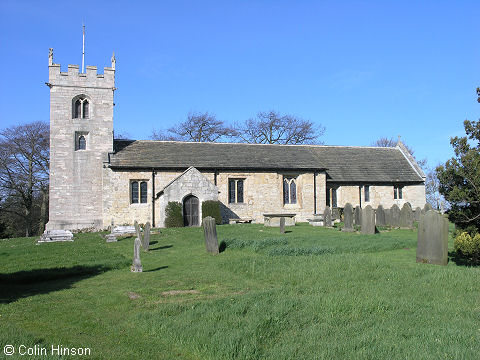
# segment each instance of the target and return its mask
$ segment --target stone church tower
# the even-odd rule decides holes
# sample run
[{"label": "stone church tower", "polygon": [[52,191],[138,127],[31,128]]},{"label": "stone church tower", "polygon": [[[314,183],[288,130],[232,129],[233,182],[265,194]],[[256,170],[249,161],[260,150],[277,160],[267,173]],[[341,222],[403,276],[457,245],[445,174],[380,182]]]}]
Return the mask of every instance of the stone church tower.
[{"label": "stone church tower", "polygon": [[104,74],[97,74],[97,66],[86,66],[86,73],[79,73],[79,65],[68,65],[68,72],[61,72],[60,65],[53,62],[53,49],[49,51],[49,80],[47,84],[50,89],[50,167],[49,220],[46,230],[62,229],[71,230],[85,228],[103,228],[103,210],[102,173],[103,165],[108,159],[108,154],[113,151],[113,102],[115,87],[115,59],[113,55],[111,67],[104,67]]}]

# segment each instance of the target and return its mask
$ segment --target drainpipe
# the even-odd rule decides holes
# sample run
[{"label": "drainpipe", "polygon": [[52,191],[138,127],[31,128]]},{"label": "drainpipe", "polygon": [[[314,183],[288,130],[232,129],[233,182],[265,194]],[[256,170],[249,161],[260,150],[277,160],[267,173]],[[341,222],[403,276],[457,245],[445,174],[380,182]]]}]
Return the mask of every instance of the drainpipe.
[{"label": "drainpipe", "polygon": [[362,186],[360,184],[359,189],[359,204],[360,208],[362,208],[362,204],[361,191]]},{"label": "drainpipe", "polygon": [[314,188],[314,212],[312,213],[316,214],[317,213],[316,198],[317,198],[316,191],[316,177],[317,173],[315,171],[314,174],[313,182]]},{"label": "drainpipe", "polygon": [[156,169],[152,168],[152,227],[155,227],[155,170]]}]

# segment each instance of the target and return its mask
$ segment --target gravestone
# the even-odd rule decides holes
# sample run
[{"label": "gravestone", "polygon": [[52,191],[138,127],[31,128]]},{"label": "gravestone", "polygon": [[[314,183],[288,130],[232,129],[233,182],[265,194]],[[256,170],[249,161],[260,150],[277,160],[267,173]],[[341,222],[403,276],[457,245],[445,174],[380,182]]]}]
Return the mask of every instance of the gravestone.
[{"label": "gravestone", "polygon": [[135,219],[134,224],[136,235],[136,237],[140,239],[140,241],[142,241],[142,237],[141,230],[137,221]]},{"label": "gravestone", "polygon": [[376,210],[376,225],[379,226],[387,226],[386,217],[385,211],[382,205],[379,205]]},{"label": "gravestone", "polygon": [[400,225],[400,211],[399,207],[395,204],[391,207],[389,217],[390,222],[390,226],[395,227],[399,227]]},{"label": "gravestone", "polygon": [[141,242],[139,238],[135,238],[134,245],[134,252],[133,263],[131,269],[132,272],[142,272],[143,270],[143,268],[141,264],[140,256],[140,252]]},{"label": "gravestone", "polygon": [[280,219],[280,233],[283,233],[281,234],[285,233],[285,219],[286,218],[282,217]]},{"label": "gravestone", "polygon": [[144,250],[147,251],[149,251],[150,239],[150,233],[151,227],[150,222],[147,222],[145,226],[143,237],[143,242],[142,240]]},{"label": "gravestone", "polygon": [[422,209],[420,207],[416,207],[415,211],[414,212],[414,219],[415,221],[419,221],[422,214]]},{"label": "gravestone", "polygon": [[400,227],[406,229],[413,229],[414,217],[411,207],[409,203],[405,203],[402,208],[401,210],[400,217]]},{"label": "gravestone", "polygon": [[429,210],[433,210],[433,208],[431,204],[427,203],[426,203],[423,210],[424,214],[426,214]]},{"label": "gravestone", "polygon": [[329,206],[326,206],[324,212],[324,227],[332,227],[332,217],[331,210]]},{"label": "gravestone", "polygon": [[338,207],[334,207],[333,209],[332,207],[332,221],[339,220],[340,220],[340,209]]},{"label": "gravestone", "polygon": [[347,232],[353,232],[354,230],[353,224],[354,218],[353,213],[353,209],[352,204],[348,203],[344,205],[344,226],[342,230],[342,231]]},{"label": "gravestone", "polygon": [[207,252],[214,254],[218,254],[219,252],[219,248],[216,230],[216,226],[215,219],[209,216],[203,219],[203,223],[205,240],[206,248]]},{"label": "gravestone", "polygon": [[384,209],[385,217],[385,222],[386,226],[391,226],[391,222],[390,209]]},{"label": "gravestone", "polygon": [[375,234],[376,232],[375,219],[375,213],[373,209],[370,205],[369,205],[362,210],[362,221],[361,230],[362,234]]},{"label": "gravestone", "polygon": [[355,208],[354,217],[355,225],[359,225],[360,226],[362,222],[362,209],[358,204]]},{"label": "gravestone", "polygon": [[443,215],[439,214],[432,210],[430,210],[420,219],[417,237],[417,249],[416,262],[442,265],[447,265],[448,259],[448,221]]}]

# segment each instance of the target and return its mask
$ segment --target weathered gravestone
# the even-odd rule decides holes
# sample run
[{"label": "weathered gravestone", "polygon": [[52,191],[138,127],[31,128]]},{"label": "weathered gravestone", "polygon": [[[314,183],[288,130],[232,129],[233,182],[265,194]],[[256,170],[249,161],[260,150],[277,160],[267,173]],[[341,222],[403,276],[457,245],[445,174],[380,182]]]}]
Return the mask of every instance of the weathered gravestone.
[{"label": "weathered gravestone", "polygon": [[142,243],[145,251],[149,251],[150,239],[150,233],[151,227],[150,222],[147,222],[145,226]]},{"label": "weathered gravestone", "polygon": [[409,229],[413,229],[414,217],[411,207],[409,203],[405,203],[402,208],[400,215],[400,227],[402,228]]},{"label": "weathered gravestone", "polygon": [[399,207],[395,204],[391,207],[389,214],[390,226],[395,227],[399,227],[400,225],[400,211]]},{"label": "weathered gravestone", "polygon": [[431,204],[427,203],[426,203],[423,209],[423,213],[426,214],[429,210],[433,210],[433,208]]},{"label": "weathered gravestone", "polygon": [[206,248],[207,252],[215,254],[219,254],[219,248],[216,230],[216,226],[215,219],[211,217],[205,217],[203,220],[204,233],[205,239]]},{"label": "weathered gravestone", "polygon": [[358,204],[355,208],[354,217],[355,225],[356,225],[360,226],[362,221],[362,209]]},{"label": "weathered gravestone", "polygon": [[384,209],[385,217],[385,222],[386,226],[391,226],[391,220],[390,213],[390,209]]},{"label": "weathered gravestone", "polygon": [[331,210],[329,206],[326,206],[324,212],[324,227],[332,227],[332,217]]},{"label": "weathered gravestone", "polygon": [[136,237],[140,239],[141,243],[142,241],[142,237],[141,230],[137,221],[135,219],[134,224],[136,235]]},{"label": "weathered gravestone", "polygon": [[340,214],[340,209],[337,207],[335,207],[331,209],[332,211],[332,221],[334,221],[334,223],[337,219],[339,222],[341,217]]},{"label": "weathered gravestone", "polygon": [[416,262],[442,265],[447,265],[448,259],[448,222],[446,218],[432,210],[430,210],[420,219],[417,238],[417,249]]},{"label": "weathered gravestone", "polygon": [[422,209],[420,207],[416,207],[415,211],[414,212],[414,219],[415,221],[419,221],[422,214]]},{"label": "weathered gravestone", "polygon": [[133,264],[131,268],[131,271],[134,272],[142,272],[143,270],[140,259],[140,252],[141,242],[139,238],[136,238],[134,242],[134,251]]},{"label": "weathered gravestone", "polygon": [[379,205],[376,210],[376,215],[375,213],[376,219],[376,225],[379,226],[387,226],[386,217],[385,211],[382,205]]},{"label": "weathered gravestone", "polygon": [[348,203],[344,205],[344,226],[342,230],[342,231],[347,232],[352,232],[354,231],[353,222],[354,221],[353,216],[353,209],[352,204]]},{"label": "weathered gravestone", "polygon": [[286,218],[282,217],[280,219],[280,233],[283,233],[281,234],[285,233],[285,219]]},{"label": "weathered gravestone", "polygon": [[362,224],[361,228],[362,234],[375,234],[376,232],[375,219],[375,213],[373,209],[370,205],[369,205],[362,210]]}]

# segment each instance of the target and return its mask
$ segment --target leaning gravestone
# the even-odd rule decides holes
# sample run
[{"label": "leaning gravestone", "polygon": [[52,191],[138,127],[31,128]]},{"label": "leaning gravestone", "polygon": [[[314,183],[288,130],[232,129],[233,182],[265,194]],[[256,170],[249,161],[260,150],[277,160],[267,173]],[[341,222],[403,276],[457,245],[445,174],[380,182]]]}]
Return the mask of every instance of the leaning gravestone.
[{"label": "leaning gravestone", "polygon": [[420,207],[416,207],[415,211],[414,212],[414,219],[415,221],[419,221],[422,214],[422,209]]},{"label": "leaning gravestone", "polygon": [[324,212],[324,227],[332,227],[332,217],[331,210],[329,206],[326,206]]},{"label": "leaning gravestone", "polygon": [[382,205],[380,205],[377,207],[376,214],[376,225],[379,226],[387,226],[386,217],[385,211]]},{"label": "leaning gravestone", "polygon": [[219,253],[219,248],[216,230],[216,226],[215,219],[211,217],[206,217],[203,219],[204,235],[205,237],[206,251],[210,253],[217,254]]},{"label": "leaning gravestone", "polygon": [[339,220],[340,220],[340,209],[337,207],[333,208],[332,209],[332,221]]},{"label": "leaning gravestone", "polygon": [[355,208],[354,217],[355,225],[359,225],[360,227],[362,220],[362,209],[358,204]]},{"label": "leaning gravestone", "polygon": [[399,207],[395,204],[391,207],[389,217],[390,222],[390,226],[395,227],[399,227],[400,225],[400,211]]},{"label": "leaning gravestone", "polygon": [[344,207],[344,226],[342,230],[342,231],[347,232],[352,232],[354,231],[353,222],[353,208],[351,204],[347,203]]},{"label": "leaning gravestone", "polygon": [[150,233],[151,227],[150,222],[147,222],[145,226],[142,243],[145,251],[149,251],[150,237]]},{"label": "leaning gravestone", "polygon": [[405,203],[402,208],[400,215],[400,227],[402,228],[409,229],[413,229],[414,217],[411,207],[409,203]]},{"label": "leaning gravestone", "polygon": [[448,259],[448,221],[443,215],[439,214],[432,210],[430,210],[420,219],[417,238],[417,249],[416,262],[442,265],[447,265]]},{"label": "leaning gravestone", "polygon": [[134,242],[134,251],[133,264],[131,268],[131,271],[134,272],[142,272],[143,270],[140,259],[140,252],[141,242],[139,238],[136,238]]},{"label": "leaning gravestone", "polygon": [[283,233],[281,234],[285,233],[285,219],[286,218],[282,217],[280,219],[280,233]]},{"label": "leaning gravestone", "polygon": [[423,212],[426,214],[429,210],[433,210],[433,208],[431,204],[427,203],[426,203],[424,207]]},{"label": "leaning gravestone", "polygon": [[367,207],[363,209],[362,214],[362,224],[361,228],[362,234],[375,234],[376,232],[375,219],[375,213],[373,209],[369,204]]}]

